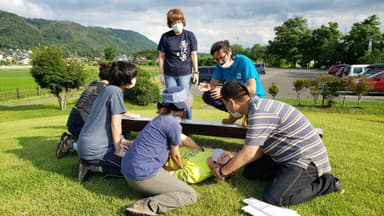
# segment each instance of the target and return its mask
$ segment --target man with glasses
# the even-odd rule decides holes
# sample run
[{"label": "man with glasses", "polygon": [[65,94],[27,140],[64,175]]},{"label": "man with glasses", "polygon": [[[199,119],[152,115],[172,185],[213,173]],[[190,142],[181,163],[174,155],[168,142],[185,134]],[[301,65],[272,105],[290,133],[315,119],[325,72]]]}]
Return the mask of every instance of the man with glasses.
[{"label": "man with glasses", "polygon": [[[255,94],[261,98],[265,98],[265,92],[262,86],[258,73],[251,60],[246,55],[236,54],[232,51],[229,41],[225,40],[223,41],[219,41],[213,44],[210,52],[216,62],[216,65],[210,83],[200,84],[200,90],[204,91],[203,98],[204,102],[223,111],[228,112],[222,100],[220,90],[217,86],[218,82],[223,79],[227,82],[232,81],[239,81],[248,88],[248,91],[253,95]],[[233,113],[229,112],[229,117],[222,120],[223,123],[228,124],[232,124],[242,117],[242,115],[238,113]],[[245,121],[243,121],[243,125],[245,126]]]}]

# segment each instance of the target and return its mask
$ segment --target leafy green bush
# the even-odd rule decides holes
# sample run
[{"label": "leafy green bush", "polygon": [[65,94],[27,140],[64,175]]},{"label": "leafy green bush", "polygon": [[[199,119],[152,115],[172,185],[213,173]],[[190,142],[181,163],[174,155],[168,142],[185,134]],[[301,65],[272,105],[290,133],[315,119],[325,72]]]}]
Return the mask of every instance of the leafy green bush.
[{"label": "leafy green bush", "polygon": [[357,105],[360,106],[360,104],[362,96],[372,90],[373,87],[372,84],[367,81],[368,78],[365,76],[359,76],[358,80],[357,82],[354,78],[350,78],[348,84],[347,88],[357,95],[358,97]]},{"label": "leafy green bush", "polygon": [[127,99],[130,103],[143,106],[160,101],[160,91],[159,86],[152,82],[150,74],[146,72],[140,71],[137,77],[137,81],[135,87],[134,87],[130,89],[126,89],[124,92],[125,99]]},{"label": "leafy green bush", "polygon": [[268,89],[269,94],[273,97],[274,100],[276,96],[279,91],[279,89],[276,84],[275,82],[272,82],[270,87]]},{"label": "leafy green bush", "polygon": [[324,74],[320,75],[320,86],[321,92],[319,93],[323,96],[322,103],[323,108],[325,105],[325,99],[327,102],[327,106],[331,107],[335,102],[335,97],[339,96],[338,95],[338,91],[340,91],[344,90],[344,86],[343,82],[344,82],[341,78],[331,75],[327,74]]}]

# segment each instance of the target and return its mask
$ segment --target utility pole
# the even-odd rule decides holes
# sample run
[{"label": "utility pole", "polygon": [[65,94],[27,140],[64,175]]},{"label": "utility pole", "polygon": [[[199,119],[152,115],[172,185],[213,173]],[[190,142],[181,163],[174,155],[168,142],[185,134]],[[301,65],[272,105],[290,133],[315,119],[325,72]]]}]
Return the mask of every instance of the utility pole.
[{"label": "utility pole", "polygon": [[371,52],[372,50],[372,44],[373,36],[369,35],[368,37],[367,35],[368,45],[368,52]]}]

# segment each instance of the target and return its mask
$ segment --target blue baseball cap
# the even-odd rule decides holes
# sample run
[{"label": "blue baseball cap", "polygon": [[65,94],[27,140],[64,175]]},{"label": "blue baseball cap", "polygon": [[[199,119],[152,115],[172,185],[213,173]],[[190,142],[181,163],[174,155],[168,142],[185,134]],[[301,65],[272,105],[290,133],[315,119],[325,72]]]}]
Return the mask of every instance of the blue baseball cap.
[{"label": "blue baseball cap", "polygon": [[162,101],[160,104],[165,107],[167,107],[171,104],[172,104],[176,107],[181,110],[184,109],[186,109],[187,106],[185,102],[187,98],[186,92],[184,88],[179,86],[174,86],[172,87],[166,88],[162,93]]}]

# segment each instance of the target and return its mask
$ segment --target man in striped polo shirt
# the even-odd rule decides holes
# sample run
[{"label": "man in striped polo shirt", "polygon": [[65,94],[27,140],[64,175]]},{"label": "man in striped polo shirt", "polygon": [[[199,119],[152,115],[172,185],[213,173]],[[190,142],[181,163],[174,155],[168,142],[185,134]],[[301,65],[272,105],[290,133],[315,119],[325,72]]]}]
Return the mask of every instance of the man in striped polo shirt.
[{"label": "man in striped polo shirt", "polygon": [[339,180],[330,174],[331,169],[328,157],[327,151],[318,133],[305,116],[295,108],[287,104],[277,101],[266,99],[262,99],[249,93],[246,87],[239,82],[234,81],[225,84],[221,90],[221,94],[225,105],[228,110],[233,113],[237,112],[244,115],[248,115],[247,125],[248,124],[245,144],[240,152],[226,165],[222,167],[218,166],[215,171],[216,176],[223,178],[245,165],[244,174],[247,179],[255,179],[268,180],[269,182],[263,194],[263,199],[267,202],[279,206],[284,206],[301,203],[312,199],[318,196],[333,192],[344,193]]}]

